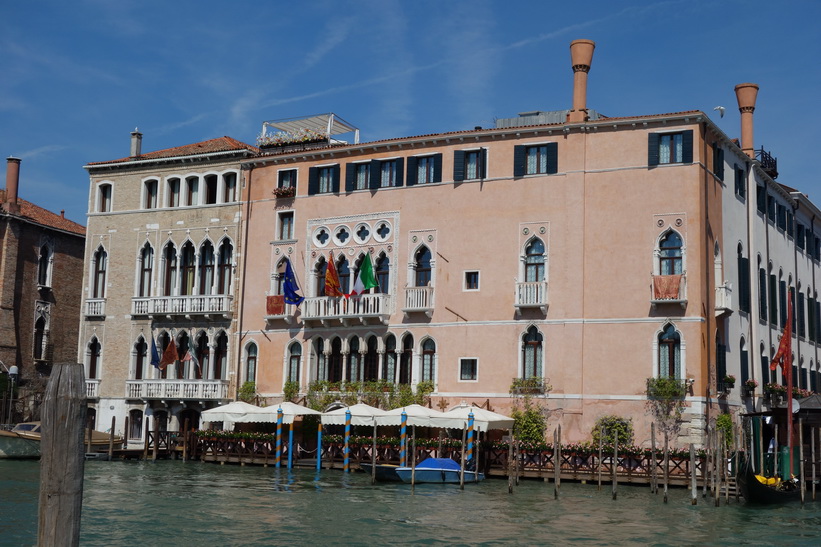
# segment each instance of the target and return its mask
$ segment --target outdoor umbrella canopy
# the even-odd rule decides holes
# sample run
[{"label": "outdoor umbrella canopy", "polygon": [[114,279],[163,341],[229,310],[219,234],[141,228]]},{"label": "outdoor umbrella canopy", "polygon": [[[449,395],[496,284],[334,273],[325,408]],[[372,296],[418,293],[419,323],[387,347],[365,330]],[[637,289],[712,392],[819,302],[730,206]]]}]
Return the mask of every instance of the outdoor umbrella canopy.
[{"label": "outdoor umbrella canopy", "polygon": [[351,417],[351,425],[356,426],[371,426],[376,425],[375,418],[384,416],[386,412],[380,409],[361,403],[349,407],[345,407],[321,414],[321,421],[323,425],[345,425],[346,421],[346,414],[349,410]]},{"label": "outdoor umbrella canopy", "polygon": [[266,419],[256,420],[252,421],[276,422],[278,418],[278,410],[282,409],[283,417],[282,423],[287,424],[291,424],[294,420],[296,416],[309,415],[320,415],[321,412],[290,402],[284,402],[259,409],[261,411],[254,415],[254,418],[260,417]]},{"label": "outdoor umbrella canopy", "polygon": [[440,418],[444,416],[442,412],[416,404],[412,404],[405,407],[400,407],[386,412],[384,416],[378,417],[376,421],[377,425],[384,426],[397,426],[401,425],[402,417],[402,413],[405,412],[407,417],[407,425],[425,427],[442,427],[432,422],[434,418]]},{"label": "outdoor umbrella canopy", "polygon": [[226,405],[203,411],[201,415],[203,421],[212,422],[228,421],[233,422],[265,422],[269,420],[264,417],[262,408],[240,401],[236,401]]},{"label": "outdoor umbrella canopy", "polygon": [[459,429],[466,427],[469,419],[469,414],[472,412],[474,416],[474,429],[477,431],[487,431],[493,429],[500,429],[504,430],[513,428],[514,419],[479,407],[463,406],[458,406],[439,416],[431,418],[431,423],[433,427],[437,427]]}]

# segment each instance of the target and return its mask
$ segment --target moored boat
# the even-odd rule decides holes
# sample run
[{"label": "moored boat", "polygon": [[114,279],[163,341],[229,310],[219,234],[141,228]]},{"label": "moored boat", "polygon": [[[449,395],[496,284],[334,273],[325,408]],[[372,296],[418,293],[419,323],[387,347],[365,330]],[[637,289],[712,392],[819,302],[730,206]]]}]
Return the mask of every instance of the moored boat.
[{"label": "moored boat", "polygon": [[768,478],[756,475],[749,461],[745,460],[742,471],[737,477],[737,483],[747,503],[758,504],[777,504],[800,500],[800,491],[797,483],[793,483],[775,478]]},{"label": "moored boat", "polygon": [[[408,483],[412,481],[416,483],[460,483],[460,464],[449,458],[428,458],[416,465],[415,469],[408,467],[397,467],[396,472],[403,482]],[[478,473],[478,478],[476,472],[471,470],[464,470],[464,482],[474,482],[485,478],[483,473]]]},{"label": "moored boat", "polygon": [[[40,457],[41,422],[24,422],[17,424],[11,431],[0,431],[0,458],[13,459],[36,459]],[[110,434],[100,431],[92,431],[90,452],[104,451],[108,449],[110,438]],[[118,436],[114,436],[114,448],[121,448],[124,440]]]},{"label": "moored boat", "polygon": [[[389,464],[377,464],[376,466],[375,477],[377,481],[384,482],[401,482],[402,480],[397,473],[398,466]],[[360,468],[369,475],[373,472],[372,464],[368,463],[360,463]]]}]

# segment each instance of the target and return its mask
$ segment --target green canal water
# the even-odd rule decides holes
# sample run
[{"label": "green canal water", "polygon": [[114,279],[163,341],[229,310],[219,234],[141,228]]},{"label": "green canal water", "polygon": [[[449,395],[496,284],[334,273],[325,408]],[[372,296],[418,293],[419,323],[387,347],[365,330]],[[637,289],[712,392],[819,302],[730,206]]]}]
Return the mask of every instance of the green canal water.
[{"label": "green canal water", "polygon": [[[414,492],[409,485],[388,483],[370,484],[370,477],[362,473],[345,474],[336,470],[315,471],[233,466],[174,461],[144,462],[92,462],[86,462],[81,539],[82,546],[149,545],[153,546],[370,545],[417,544],[460,545],[565,545],[821,545],[821,502],[764,508],[734,503],[716,508],[713,502],[699,497],[699,505],[691,506],[687,489],[672,489],[668,505],[663,504],[661,495],[649,494],[649,488],[620,485],[617,500],[613,501],[609,485],[600,491],[593,484],[562,483],[559,500],[555,500],[552,482],[524,481],[509,495],[506,481],[491,479],[459,489],[457,485],[418,485]],[[0,460],[0,545],[32,545],[36,544],[39,462]]]}]

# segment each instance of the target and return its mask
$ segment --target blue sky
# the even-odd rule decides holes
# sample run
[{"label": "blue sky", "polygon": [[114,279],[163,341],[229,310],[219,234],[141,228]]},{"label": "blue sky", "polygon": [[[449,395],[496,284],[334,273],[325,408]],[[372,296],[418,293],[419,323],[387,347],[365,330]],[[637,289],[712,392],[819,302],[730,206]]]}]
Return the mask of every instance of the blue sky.
[{"label": "blue sky", "polygon": [[[568,46],[572,39],[593,39],[597,44],[589,79],[588,106],[610,117],[700,109],[707,113],[732,138],[740,135],[734,85],[753,81],[761,86],[755,114],[755,143],[779,158],[779,181],[802,190],[821,206],[821,179],[815,170],[821,100],[821,3],[813,1],[695,0],[651,2],[445,1],[379,1],[247,2],[124,0],[0,1],[0,155],[22,157],[20,197],[85,224],[89,180],[83,164],[128,156],[130,132],[137,126],[143,134],[143,152],[178,146],[226,135],[253,144],[263,121],[332,111],[361,129],[362,141],[494,125],[492,120],[530,110],[560,110],[572,106],[572,78]],[[712,108],[726,106],[723,120]]]}]

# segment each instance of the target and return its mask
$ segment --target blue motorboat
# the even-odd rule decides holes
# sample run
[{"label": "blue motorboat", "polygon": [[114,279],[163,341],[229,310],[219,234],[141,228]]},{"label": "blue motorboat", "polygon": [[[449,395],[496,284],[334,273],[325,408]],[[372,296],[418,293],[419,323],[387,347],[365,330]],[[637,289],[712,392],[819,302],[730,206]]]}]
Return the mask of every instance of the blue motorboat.
[{"label": "blue motorboat", "polygon": [[[416,465],[415,471],[410,467],[400,467],[396,468],[396,473],[406,484],[411,482],[413,473],[415,483],[460,483],[460,464],[449,458],[428,458]],[[465,469],[464,474],[464,483],[474,482],[485,478],[483,473],[478,473],[478,479],[475,471]]]}]

